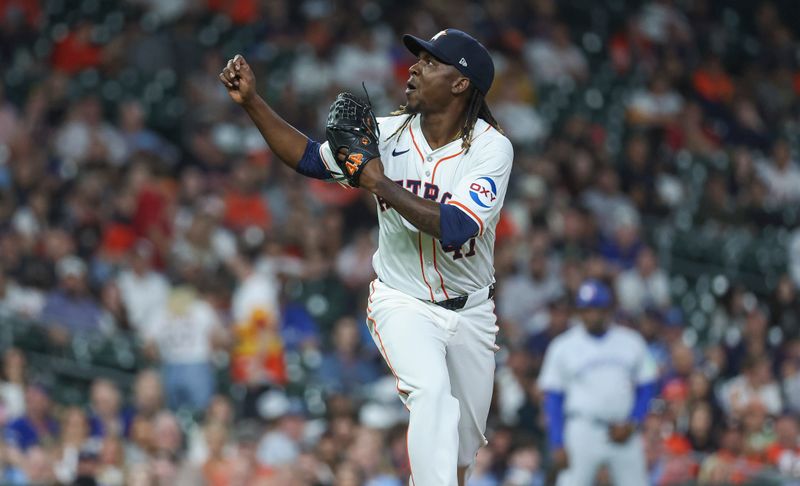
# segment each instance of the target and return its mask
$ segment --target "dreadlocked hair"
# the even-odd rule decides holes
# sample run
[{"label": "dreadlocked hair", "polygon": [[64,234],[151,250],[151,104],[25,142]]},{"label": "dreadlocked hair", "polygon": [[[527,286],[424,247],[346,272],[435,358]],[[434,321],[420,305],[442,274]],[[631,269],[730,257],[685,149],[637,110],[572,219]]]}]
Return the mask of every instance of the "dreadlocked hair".
[{"label": "dreadlocked hair", "polygon": [[[467,106],[465,122],[459,133],[462,140],[462,148],[465,154],[469,151],[473,137],[474,129],[476,123],[479,118],[482,119],[502,134],[503,132],[498,123],[492,114],[486,102],[484,94],[477,89],[473,87]],[[417,114],[409,112],[406,105],[401,105],[398,110],[389,113],[393,116],[406,115],[410,115],[388,138],[387,140],[399,135],[409,124]]]},{"label": "dreadlocked hair", "polygon": [[462,148],[466,154],[471,145],[475,125],[478,119],[482,119],[491,126],[501,133],[503,132],[498,123],[492,114],[485,100],[485,95],[473,86],[466,114],[465,124],[461,130],[462,137]]}]

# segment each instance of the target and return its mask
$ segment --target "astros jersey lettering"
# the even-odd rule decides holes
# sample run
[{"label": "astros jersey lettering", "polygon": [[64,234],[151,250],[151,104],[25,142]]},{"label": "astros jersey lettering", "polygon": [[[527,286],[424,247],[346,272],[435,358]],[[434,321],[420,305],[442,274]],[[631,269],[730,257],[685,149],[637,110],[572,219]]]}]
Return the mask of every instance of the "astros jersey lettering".
[{"label": "astros jersey lettering", "polygon": [[[377,201],[379,212],[379,248],[373,258],[374,269],[382,282],[413,297],[429,301],[440,301],[473,293],[494,283],[493,253],[496,227],[509,179],[514,151],[509,140],[483,120],[477,120],[470,150],[464,154],[461,137],[435,150],[431,149],[422,133],[419,116],[415,116],[400,134],[392,135],[410,115],[378,118],[381,135],[380,152],[386,175],[407,190],[426,199],[456,206],[476,222],[479,233],[457,249],[444,248],[437,239],[420,231],[382,200]],[[341,174],[326,141],[319,150],[328,170],[335,175]]]}]

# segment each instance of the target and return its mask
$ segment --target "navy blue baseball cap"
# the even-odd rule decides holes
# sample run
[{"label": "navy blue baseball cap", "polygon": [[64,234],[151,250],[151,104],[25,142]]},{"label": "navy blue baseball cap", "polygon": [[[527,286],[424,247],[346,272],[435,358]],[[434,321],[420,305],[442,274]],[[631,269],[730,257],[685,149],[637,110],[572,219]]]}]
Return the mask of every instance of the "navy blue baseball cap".
[{"label": "navy blue baseball cap", "polygon": [[423,50],[428,52],[437,59],[456,68],[475,85],[478,90],[485,95],[490,89],[494,76],[494,64],[486,48],[478,41],[468,34],[460,30],[449,28],[438,33],[429,41],[407,34],[402,37],[405,46],[416,56]]},{"label": "navy blue baseball cap", "polygon": [[612,294],[610,289],[607,285],[600,281],[595,279],[590,279],[583,282],[580,286],[577,293],[575,301],[575,307],[580,309],[595,308],[607,308],[612,306]]}]

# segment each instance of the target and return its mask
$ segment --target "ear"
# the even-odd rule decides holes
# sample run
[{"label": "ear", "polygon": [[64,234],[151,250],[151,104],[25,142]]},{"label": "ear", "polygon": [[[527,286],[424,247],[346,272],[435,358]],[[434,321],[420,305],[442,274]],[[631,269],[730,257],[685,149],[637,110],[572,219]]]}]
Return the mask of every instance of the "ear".
[{"label": "ear", "polygon": [[451,93],[454,95],[458,95],[467,91],[470,86],[470,82],[468,78],[462,76],[458,76],[453,82],[451,86]]}]

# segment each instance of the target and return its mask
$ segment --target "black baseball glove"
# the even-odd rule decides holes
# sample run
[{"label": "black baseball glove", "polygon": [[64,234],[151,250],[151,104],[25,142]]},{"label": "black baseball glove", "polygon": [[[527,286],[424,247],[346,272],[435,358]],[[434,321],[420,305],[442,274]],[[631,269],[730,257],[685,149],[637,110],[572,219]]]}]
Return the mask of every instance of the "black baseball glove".
[{"label": "black baseball glove", "polygon": [[[338,165],[350,185],[358,188],[361,173],[369,161],[380,156],[378,143],[379,135],[378,124],[372,110],[368,96],[366,102],[348,92],[339,94],[331,106],[326,124],[326,139]],[[338,156],[339,149],[344,149],[347,156],[343,162]]]}]

